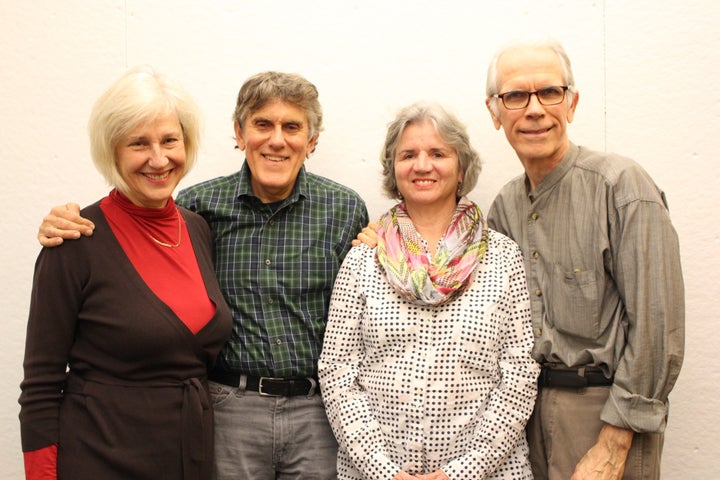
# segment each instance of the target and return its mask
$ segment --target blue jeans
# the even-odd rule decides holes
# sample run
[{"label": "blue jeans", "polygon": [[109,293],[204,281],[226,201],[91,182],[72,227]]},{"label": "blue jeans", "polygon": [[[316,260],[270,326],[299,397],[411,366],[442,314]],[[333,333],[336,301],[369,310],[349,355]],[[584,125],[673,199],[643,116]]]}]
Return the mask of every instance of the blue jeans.
[{"label": "blue jeans", "polygon": [[210,381],[209,385],[214,405],[215,431],[215,480],[251,479],[256,480],[323,479],[336,479],[337,443],[328,421],[321,395],[285,397],[262,396],[258,393]]}]

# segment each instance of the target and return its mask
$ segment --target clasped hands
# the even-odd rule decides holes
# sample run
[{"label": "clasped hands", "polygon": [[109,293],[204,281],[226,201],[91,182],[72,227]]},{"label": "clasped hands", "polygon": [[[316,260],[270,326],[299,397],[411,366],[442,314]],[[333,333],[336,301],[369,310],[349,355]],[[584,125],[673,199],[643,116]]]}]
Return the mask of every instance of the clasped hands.
[{"label": "clasped hands", "polygon": [[427,474],[415,475],[411,475],[403,471],[399,472],[392,480],[450,480],[445,473],[440,470],[432,473]]}]

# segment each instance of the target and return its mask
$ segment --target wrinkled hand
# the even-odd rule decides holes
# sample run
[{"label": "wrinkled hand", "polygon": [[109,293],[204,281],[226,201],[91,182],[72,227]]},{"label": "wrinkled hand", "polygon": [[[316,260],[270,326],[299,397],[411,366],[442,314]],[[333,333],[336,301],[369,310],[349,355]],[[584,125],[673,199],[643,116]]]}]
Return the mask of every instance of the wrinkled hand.
[{"label": "wrinkled hand", "polygon": [[52,247],[57,246],[63,243],[64,239],[77,239],[82,235],[87,236],[91,236],[95,227],[93,223],[79,215],[80,209],[80,205],[73,203],[68,203],[64,205],[53,207],[48,215],[44,217],[37,236],[38,240],[43,247]]},{"label": "wrinkled hand", "polygon": [[371,248],[375,248],[377,245],[377,231],[379,227],[379,224],[375,222],[370,222],[367,226],[363,228],[356,238],[352,242],[352,246],[357,246],[363,243],[367,245]]},{"label": "wrinkled hand", "polygon": [[632,444],[633,431],[605,424],[601,431],[597,442],[584,456],[577,465],[571,480],[618,480],[622,479],[629,450]]}]

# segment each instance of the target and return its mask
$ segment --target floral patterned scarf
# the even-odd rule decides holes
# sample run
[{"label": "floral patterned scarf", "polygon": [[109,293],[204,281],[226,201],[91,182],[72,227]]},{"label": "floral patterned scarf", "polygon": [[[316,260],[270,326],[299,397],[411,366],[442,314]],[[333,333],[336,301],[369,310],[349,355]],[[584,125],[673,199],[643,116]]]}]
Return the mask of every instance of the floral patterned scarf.
[{"label": "floral patterned scarf", "polygon": [[470,282],[477,263],[483,256],[487,248],[488,232],[486,221],[477,205],[463,197],[459,202],[450,224],[439,244],[434,258],[431,259],[423,240],[408,215],[404,204],[398,204],[381,217],[378,233],[377,259],[382,267],[389,282],[401,296],[412,303],[424,305],[440,305],[448,302],[463,292]]}]

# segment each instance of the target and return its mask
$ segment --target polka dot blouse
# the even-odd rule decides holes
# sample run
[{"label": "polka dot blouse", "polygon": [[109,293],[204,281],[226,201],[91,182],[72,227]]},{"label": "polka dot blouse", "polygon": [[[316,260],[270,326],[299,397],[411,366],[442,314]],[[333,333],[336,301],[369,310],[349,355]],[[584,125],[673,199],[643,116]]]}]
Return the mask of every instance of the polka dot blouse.
[{"label": "polka dot blouse", "polygon": [[432,473],[440,469],[451,479],[532,479],[524,428],[533,408],[539,368],[530,355],[533,339],[531,330],[529,302],[522,256],[516,244],[501,234],[490,230],[488,250],[477,266],[474,280],[464,293],[449,304],[438,306],[414,305],[402,299],[387,282],[372,250],[364,245],[352,249],[345,259],[335,283],[319,367],[321,389],[331,424],[339,443],[338,479],[389,480],[401,470],[414,474]]}]

